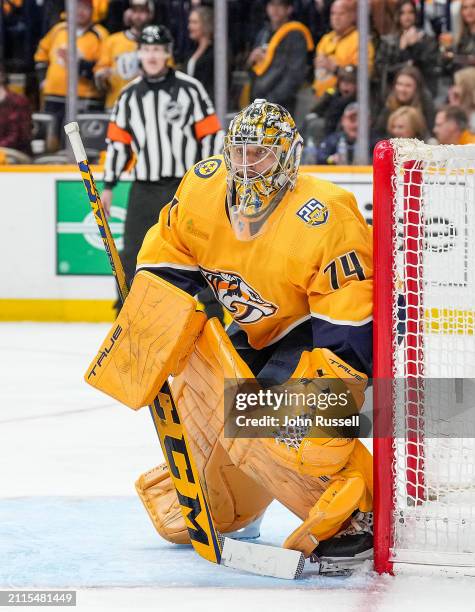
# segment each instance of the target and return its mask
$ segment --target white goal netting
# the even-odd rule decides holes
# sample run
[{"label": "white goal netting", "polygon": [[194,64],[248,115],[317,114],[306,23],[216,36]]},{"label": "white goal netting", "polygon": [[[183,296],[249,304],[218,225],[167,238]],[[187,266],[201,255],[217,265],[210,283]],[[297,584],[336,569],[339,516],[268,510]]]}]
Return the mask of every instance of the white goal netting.
[{"label": "white goal netting", "polygon": [[395,153],[395,172],[393,177],[396,203],[393,221],[393,247],[396,254],[392,279],[397,288],[393,296],[394,411],[393,473],[394,477],[393,540],[391,560],[395,562],[465,566],[475,564],[475,361],[475,146],[430,146],[416,141],[392,140]]}]

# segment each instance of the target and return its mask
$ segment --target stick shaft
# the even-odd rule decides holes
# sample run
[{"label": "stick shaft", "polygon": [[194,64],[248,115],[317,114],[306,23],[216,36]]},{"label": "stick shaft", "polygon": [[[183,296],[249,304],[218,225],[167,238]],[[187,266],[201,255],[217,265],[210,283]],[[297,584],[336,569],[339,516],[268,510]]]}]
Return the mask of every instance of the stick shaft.
[{"label": "stick shaft", "polygon": [[78,165],[95,220],[99,230],[107,256],[108,256],[112,271],[115,278],[122,304],[129,293],[124,270],[106,217],[104,208],[91,171],[81,137],[77,122],[73,122],[66,125],[64,129],[69,139],[76,161]]},{"label": "stick shaft", "polygon": [[110,229],[105,213],[88,161],[85,160],[78,163],[78,165],[81,175],[95,219],[97,225],[103,242],[104,248],[108,257],[116,282],[121,301],[124,302],[127,296],[129,291],[123,266]]}]

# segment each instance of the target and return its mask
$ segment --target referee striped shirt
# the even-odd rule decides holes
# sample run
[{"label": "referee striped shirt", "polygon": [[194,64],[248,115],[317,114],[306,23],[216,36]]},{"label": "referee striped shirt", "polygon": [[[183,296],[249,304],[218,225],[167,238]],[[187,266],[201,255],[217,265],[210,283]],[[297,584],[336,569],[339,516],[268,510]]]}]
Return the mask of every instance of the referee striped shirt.
[{"label": "referee striped shirt", "polygon": [[197,80],[181,72],[170,69],[163,78],[155,81],[139,77],[124,88],[113,110],[108,129],[104,180],[106,187],[111,188],[119,179],[121,172],[134,166],[132,171],[136,180],[153,182],[168,177],[181,178],[190,167],[202,159],[221,152],[224,135],[212,104],[202,84]]}]

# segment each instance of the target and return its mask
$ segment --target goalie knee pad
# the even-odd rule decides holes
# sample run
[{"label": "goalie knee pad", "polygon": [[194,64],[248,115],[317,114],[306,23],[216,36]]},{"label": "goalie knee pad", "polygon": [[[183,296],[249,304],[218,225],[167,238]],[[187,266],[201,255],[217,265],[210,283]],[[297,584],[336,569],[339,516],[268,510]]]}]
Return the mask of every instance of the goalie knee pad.
[{"label": "goalie knee pad", "polygon": [[136,490],[156,529],[161,536],[168,541],[177,544],[190,544],[190,537],[178,501],[175,488],[172,481],[166,464],[164,463],[141,475],[135,484]]},{"label": "goalie knee pad", "polygon": [[[262,515],[272,499],[266,491],[232,464],[223,448],[216,447],[218,450],[212,457],[206,472],[204,483],[209,495],[210,509],[216,528],[223,533],[236,531],[250,524]],[[136,483],[136,490],[158,533],[167,541],[177,544],[190,544],[190,537],[178,501],[177,495],[166,464],[162,464],[140,476]]]}]

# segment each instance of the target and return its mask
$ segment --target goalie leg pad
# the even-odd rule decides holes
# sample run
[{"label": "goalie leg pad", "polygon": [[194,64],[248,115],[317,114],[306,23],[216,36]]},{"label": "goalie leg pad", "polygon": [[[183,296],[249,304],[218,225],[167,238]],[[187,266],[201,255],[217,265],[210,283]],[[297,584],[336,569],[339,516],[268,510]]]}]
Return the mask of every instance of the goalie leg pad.
[{"label": "goalie leg pad", "polygon": [[[208,498],[213,519],[217,529],[224,533],[235,531],[246,526],[262,515],[273,497],[251,477],[235,466],[219,441],[224,426],[222,410],[223,406],[224,378],[234,376],[253,377],[250,372],[234,350],[222,327],[216,319],[208,321],[181,373],[171,382],[171,392],[187,434],[187,439]],[[189,542],[185,522],[181,515],[177,498],[166,466],[161,466],[141,476],[137,482],[137,490],[157,530],[165,539],[177,543]]]},{"label": "goalie leg pad", "polygon": [[135,278],[130,292],[113,327],[107,336],[96,357],[90,365],[85,375],[86,382],[132,408],[137,409],[152,403],[168,376],[178,374],[184,366],[205,323],[206,317],[202,312],[196,312],[196,301],[191,296],[149,272],[139,271]]},{"label": "goalie leg pad", "polygon": [[244,472],[234,465],[221,444],[217,442],[207,463],[204,472],[204,478],[205,486],[208,492],[212,516],[218,530],[224,533],[238,530],[248,525],[261,516],[273,498],[266,490]]},{"label": "goalie leg pad", "polygon": [[[175,378],[171,386],[171,391],[188,435],[188,439],[200,474],[206,487],[212,513],[218,529],[224,532],[233,531],[248,524],[261,514],[274,497],[280,501],[304,520],[328,488],[333,482],[326,477],[331,466],[351,459],[361,442],[336,438],[334,444],[325,444],[329,449],[337,448],[338,460],[327,458],[318,469],[314,465],[312,470],[298,470],[294,461],[287,465],[280,461],[273,461],[267,444],[278,445],[274,440],[266,440],[235,438],[225,438],[223,434],[224,424],[224,378],[252,378],[252,374],[247,366],[240,358],[217,320],[209,320],[181,374]],[[178,517],[178,501],[175,507],[165,506],[165,512],[155,510],[159,517],[160,532],[170,539],[170,529],[164,529],[169,523],[169,516]],[[319,537],[329,537],[332,531],[328,528],[326,533],[316,532]],[[363,485],[363,498],[370,500]],[[159,487],[153,490],[162,495]],[[152,511],[146,506],[153,521]],[[185,525],[180,516],[183,529]],[[353,467],[357,470],[358,462]]]},{"label": "goalie leg pad", "polygon": [[[229,458],[219,443],[208,464],[203,483],[209,494],[211,512],[217,529],[223,533],[236,531],[250,524],[262,515],[273,498],[266,491],[230,462]],[[138,494],[157,532],[167,541],[177,544],[190,544],[190,537],[178,501],[173,483],[165,463],[140,476],[135,485]]]},{"label": "goalie leg pad", "polygon": [[175,378],[171,386],[171,391],[188,435],[188,440],[200,474],[206,488],[212,515],[218,530],[224,532],[234,531],[246,526],[260,516],[273,498],[266,490],[251,477],[234,465],[230,457],[221,444],[224,426],[224,378],[253,378],[252,373],[236,352],[224,330],[217,319],[212,319],[207,322],[201,335],[181,374]]}]

